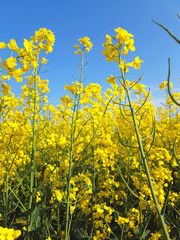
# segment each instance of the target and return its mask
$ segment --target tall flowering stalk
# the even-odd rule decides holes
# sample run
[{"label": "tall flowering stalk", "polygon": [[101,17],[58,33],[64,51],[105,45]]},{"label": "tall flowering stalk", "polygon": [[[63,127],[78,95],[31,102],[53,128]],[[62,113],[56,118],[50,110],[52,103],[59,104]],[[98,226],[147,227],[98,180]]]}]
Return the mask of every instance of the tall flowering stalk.
[{"label": "tall flowering stalk", "polygon": [[67,192],[66,205],[65,229],[65,240],[69,240],[70,238],[70,231],[72,219],[72,213],[70,209],[71,205],[70,193],[71,187],[71,180],[73,171],[73,167],[72,165],[74,157],[75,151],[74,147],[76,130],[76,122],[78,118],[78,112],[80,104],[80,100],[82,88],[83,73],[84,63],[84,53],[85,49],[88,53],[92,47],[93,46],[88,37],[84,37],[84,38],[79,39],[80,44],[82,44],[82,49],[80,45],[73,45],[76,49],[75,54],[81,55],[80,77],[80,81],[75,83],[71,86],[65,85],[65,89],[70,91],[74,96],[74,102],[72,115],[71,124],[70,148],[69,165],[69,169],[66,180],[66,188]]},{"label": "tall flowering stalk", "polygon": [[[107,80],[113,87],[102,94],[101,86],[96,83],[91,83],[83,88],[84,56],[90,49],[92,45],[87,37],[79,39],[80,44],[75,46],[81,60],[79,71],[80,80],[64,87],[74,96],[66,95],[60,99],[60,105],[56,107],[47,103],[49,98],[45,95],[48,91],[48,80],[40,80],[40,66],[48,61],[41,57],[41,51],[51,52],[54,40],[52,32],[46,29],[40,29],[29,41],[24,38],[24,48],[20,49],[17,45],[15,40],[11,39],[7,46],[12,52],[11,56],[3,62],[0,58],[0,111],[1,115],[0,128],[0,220],[0,233],[3,239],[16,239],[21,235],[21,239],[95,239],[170,239],[162,236],[161,216],[168,220],[166,226],[171,237],[179,239],[179,168],[180,138],[178,133],[179,125],[179,114],[178,107],[172,103],[179,101],[180,93],[170,93],[174,99],[167,98],[166,108],[158,108],[156,124],[153,120],[156,110],[150,99],[150,94],[140,82],[141,78],[136,81],[127,81],[126,74],[131,67],[140,68],[142,61],[137,57],[131,62],[126,62],[124,58],[130,50],[135,51],[133,36],[121,28],[116,28],[117,37],[106,36],[105,50],[103,52],[106,56],[108,61],[113,61],[118,64],[121,72],[120,77],[110,76]],[[8,82],[13,77],[20,83],[23,79],[25,73],[27,81],[22,87],[22,93],[19,98],[15,97]],[[0,49],[5,48],[7,44],[0,42]],[[130,96],[130,91],[136,95],[135,101]],[[168,88],[170,77],[170,60],[169,62]],[[162,84],[162,88],[166,88],[167,82]],[[160,219],[156,212],[161,210]]]},{"label": "tall flowering stalk", "polygon": [[[123,29],[119,27],[115,29],[116,33],[116,37],[111,37],[108,35],[106,35],[106,43],[102,45],[106,48],[103,52],[103,53],[106,57],[107,61],[114,61],[114,62],[119,64],[119,67],[121,71],[121,81],[120,78],[116,78],[112,76],[108,79],[108,82],[111,83],[116,84],[116,79],[118,79],[118,80],[121,85],[125,90],[127,96],[128,102],[128,104],[132,118],[133,123],[129,122],[133,127],[135,131],[139,148],[141,155],[141,157],[147,178],[149,186],[152,196],[161,224],[164,235],[167,240],[170,240],[168,232],[166,228],[164,217],[161,212],[159,203],[157,199],[152,181],[150,173],[148,166],[145,152],[142,144],[142,140],[140,134],[139,129],[136,118],[136,113],[133,108],[133,106],[130,95],[130,91],[128,88],[127,81],[125,75],[129,70],[129,67],[134,67],[135,69],[139,69],[141,65],[140,65],[143,61],[138,58],[140,57],[136,57],[133,62],[130,62],[126,63],[126,59],[122,59],[122,55],[127,56],[129,50],[134,51],[135,51],[134,42],[133,38],[134,36]],[[132,89],[133,87],[136,83],[130,85]],[[113,46],[112,40],[114,39],[115,43]]]},{"label": "tall flowering stalk", "polygon": [[[35,155],[36,151],[36,126],[37,108],[37,69],[36,67],[35,72],[33,78],[34,86],[34,90],[33,88],[34,93],[33,106],[33,112],[32,129],[32,149],[31,162],[30,179],[30,193],[29,206],[29,210],[31,210],[33,201],[35,182],[36,163],[36,159]],[[28,230],[30,233],[32,226],[32,216],[30,213],[28,221]]]},{"label": "tall flowering stalk", "polygon": [[[27,101],[27,105],[29,109],[30,113],[30,119],[32,119],[32,149],[31,153],[30,172],[30,178],[29,193],[30,191],[29,199],[29,203],[28,210],[31,212],[28,216],[28,223],[27,227],[28,233],[28,238],[31,239],[33,228],[35,224],[36,219],[33,218],[34,202],[36,198],[37,178],[37,174],[36,151],[36,142],[37,122],[39,107],[38,105],[39,101],[39,96],[37,86],[41,84],[41,81],[38,75],[38,71],[40,54],[44,49],[47,53],[52,52],[55,38],[51,31],[44,28],[38,30],[40,31],[36,31],[35,36],[31,37],[30,41],[24,39],[24,49],[18,52],[19,54],[17,58],[23,57],[19,61],[24,64],[26,71],[32,70],[32,76],[27,76],[29,86],[31,90],[28,93],[29,97],[29,101]],[[46,59],[41,57],[41,64],[46,64]],[[11,41],[10,47],[13,47],[14,41]],[[26,89],[28,87],[25,85]]]}]

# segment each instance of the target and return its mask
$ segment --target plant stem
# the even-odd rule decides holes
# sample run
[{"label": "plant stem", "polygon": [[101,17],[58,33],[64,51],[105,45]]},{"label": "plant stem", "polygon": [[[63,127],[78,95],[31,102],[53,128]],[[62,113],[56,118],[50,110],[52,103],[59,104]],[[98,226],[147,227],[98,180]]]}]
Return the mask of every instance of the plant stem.
[{"label": "plant stem", "polygon": [[[74,149],[75,135],[76,125],[76,121],[78,117],[78,113],[80,101],[80,93],[78,97],[77,90],[76,89],[74,104],[72,119],[71,126],[71,137],[70,141],[71,143],[70,150],[69,167],[69,171],[67,175],[67,184],[66,182],[67,190],[66,210],[65,225],[65,240],[69,240],[70,238],[70,229],[72,218],[70,220],[70,214],[69,210],[70,206],[70,193],[71,183],[70,183],[72,175],[73,168],[72,167],[72,162],[74,158]],[[81,57],[81,62],[80,79],[80,83],[82,83],[83,73],[83,58],[84,54],[82,52]]]},{"label": "plant stem", "polygon": [[[30,194],[29,205],[29,209],[30,211],[32,207],[33,197],[33,192],[35,177],[36,157],[35,159],[36,145],[35,139],[36,135],[36,106],[37,88],[37,69],[35,69],[34,80],[34,97],[33,102],[34,106],[33,113],[33,123],[32,121],[33,127],[32,125],[33,129],[32,144],[32,149],[31,166],[30,183]],[[32,222],[31,216],[32,218],[31,212],[28,218],[28,232],[32,231],[31,230]]]},{"label": "plant stem", "polygon": [[124,87],[127,95],[128,100],[131,113],[133,120],[135,130],[138,142],[139,148],[141,155],[145,170],[149,185],[153,199],[159,218],[159,219],[161,223],[163,232],[166,239],[166,240],[170,240],[169,235],[166,228],[165,223],[164,217],[161,213],[161,212],[157,198],[155,194],[154,188],[152,182],[151,177],[148,166],[146,158],[142,144],[139,131],[136,120],[132,104],[128,88],[127,87],[125,79],[124,72],[121,70]]}]

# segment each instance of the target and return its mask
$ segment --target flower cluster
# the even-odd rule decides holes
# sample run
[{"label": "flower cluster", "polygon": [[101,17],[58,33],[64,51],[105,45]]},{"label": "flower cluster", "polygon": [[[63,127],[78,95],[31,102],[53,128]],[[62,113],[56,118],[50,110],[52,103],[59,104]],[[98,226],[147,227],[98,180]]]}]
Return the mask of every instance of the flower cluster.
[{"label": "flower cluster", "polygon": [[[119,78],[112,75],[106,80],[112,86],[102,93],[102,87],[96,83],[90,83],[85,86],[80,82],[76,81],[69,85],[65,85],[66,95],[60,98],[60,102],[56,107],[48,103],[48,80],[42,80],[35,70],[48,61],[41,54],[43,49],[47,53],[51,52],[55,37],[50,30],[41,29],[29,40],[24,40],[24,48],[20,49],[13,39],[7,45],[13,52],[11,57],[2,63],[0,109],[0,164],[1,168],[0,177],[0,225],[6,227],[12,227],[16,230],[0,227],[0,239],[17,239],[21,234],[22,240],[30,236],[30,239],[65,239],[65,234],[69,233],[71,239],[127,239],[132,240],[140,237],[148,239],[157,239],[161,237],[161,229],[139,149],[136,135],[129,106],[126,102],[126,88],[130,89],[134,97],[132,104],[135,113],[155,192],[161,209],[168,220],[168,227],[172,238],[178,236],[177,229],[179,229],[179,205],[180,201],[179,180],[180,135],[178,131],[180,127],[179,119],[180,115],[178,109],[168,97],[165,106],[158,108],[157,119],[153,120],[156,113],[156,108],[152,103],[151,96],[146,89],[146,86],[138,81],[127,81],[118,86]],[[142,61],[137,57],[130,64],[121,59],[121,55],[126,56],[130,50],[135,51],[133,36],[124,29],[116,28],[116,37],[106,36],[105,50],[103,52],[108,61],[118,62],[122,74],[127,71],[129,67],[139,68]],[[11,91],[11,86],[7,84],[11,76],[21,81],[25,72],[26,74],[20,97],[16,97]],[[93,47],[88,37],[78,39],[82,47],[76,46],[76,53],[84,55],[84,50],[88,51]],[[177,92],[172,94],[179,100],[180,96]],[[0,48],[5,48],[6,44],[0,43]],[[156,123],[156,138],[154,133]],[[166,86],[163,82],[161,89]],[[113,46],[112,41],[117,41]]]},{"label": "flower cluster", "polygon": [[[2,66],[7,73],[6,75],[2,75],[0,76],[1,82],[4,78],[5,79],[9,80],[11,76],[17,80],[17,82],[21,82],[23,80],[22,75],[30,71],[31,68],[37,68],[39,65],[39,55],[44,49],[46,53],[52,52],[54,43],[55,41],[55,37],[51,31],[46,29],[47,28],[40,28],[39,31],[35,31],[35,36],[31,37],[31,40],[24,39],[24,48],[19,48],[15,40],[11,39],[7,46],[13,53],[10,57],[6,59],[2,65]],[[41,58],[41,64],[45,64],[47,62],[45,58]],[[5,49],[6,45],[2,43],[1,42],[0,47]]]},{"label": "flower cluster", "polygon": [[77,40],[81,43],[79,44],[82,44],[82,48],[81,50],[80,45],[74,45],[74,46],[76,49],[75,54],[82,54],[84,51],[85,48],[86,52],[90,52],[90,48],[91,49],[93,45],[91,41],[90,43],[90,39],[86,36],[83,38],[81,38]]},{"label": "flower cluster", "polygon": [[16,239],[21,235],[21,231],[19,230],[11,229],[0,227],[0,239],[3,240],[12,240]]},{"label": "flower cluster", "polygon": [[[106,43],[102,45],[106,48],[102,53],[106,56],[106,60],[109,62],[114,61],[115,63],[119,63],[119,68],[123,70],[123,72],[127,72],[129,71],[128,67],[134,67],[135,69],[139,69],[140,67],[140,63],[144,62],[138,58],[140,57],[136,57],[133,62],[126,63],[126,61],[125,60],[121,60],[121,55],[127,55],[129,50],[134,51],[135,51],[133,35],[129,33],[125,30],[119,27],[116,30],[115,28],[116,36],[115,38],[114,36],[110,37],[109,35],[106,35]],[[116,41],[115,42],[115,44],[112,43],[112,40]]]}]

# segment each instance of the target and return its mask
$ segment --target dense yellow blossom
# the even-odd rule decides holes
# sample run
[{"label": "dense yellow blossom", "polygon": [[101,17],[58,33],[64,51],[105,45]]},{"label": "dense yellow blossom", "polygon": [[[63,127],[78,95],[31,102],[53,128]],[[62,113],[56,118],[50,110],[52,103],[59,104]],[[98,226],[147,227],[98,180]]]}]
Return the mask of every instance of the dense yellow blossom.
[{"label": "dense yellow blossom", "polygon": [[0,239],[5,240],[12,240],[16,239],[21,235],[21,231],[19,230],[11,229],[0,227]]},{"label": "dense yellow blossom", "polygon": [[76,49],[75,54],[82,54],[85,48],[86,52],[89,52],[93,45],[91,41],[90,43],[90,37],[89,39],[86,35],[84,38],[81,38],[77,40],[81,43],[80,44],[84,45],[82,47],[82,49],[80,49],[80,45],[74,45],[74,46]]},{"label": "dense yellow blossom", "polygon": [[0,49],[2,49],[6,48],[6,44],[4,42],[0,42]]},{"label": "dense yellow blossom", "polygon": [[[179,119],[180,115],[177,107],[168,96],[164,106],[157,108],[153,105],[151,94],[139,80],[126,80],[122,83],[122,76],[109,75],[106,80],[111,85],[105,92],[98,83],[82,84],[82,80],[63,86],[68,93],[61,97],[59,104],[55,106],[48,103],[49,81],[38,76],[38,72],[42,64],[47,64],[47,60],[42,54],[42,50],[49,54],[53,49],[55,37],[51,31],[41,27],[29,40],[24,39],[23,48],[19,48],[15,40],[11,39],[7,45],[12,54],[2,64],[2,71],[0,76],[1,86],[0,111],[0,164],[1,168],[0,177],[1,196],[0,213],[0,221],[4,227],[0,227],[0,239],[17,239],[20,235],[24,239],[31,235],[32,239],[60,239],[64,239],[68,231],[73,238],[76,234],[83,239],[138,239],[143,234],[148,239],[161,239],[161,229],[139,149],[130,109],[127,103],[127,90],[133,94],[132,106],[135,115],[152,180],[161,211],[165,211],[164,215],[168,218],[168,231],[172,237],[176,237],[179,221],[179,205],[180,201],[179,186],[179,164],[180,150]],[[133,35],[120,27],[115,30],[116,36],[106,35],[106,41],[103,52],[108,62],[112,61],[116,63],[121,74],[127,73],[131,67],[139,69],[143,61],[136,57],[130,62],[126,62],[126,55],[131,51],[135,51]],[[79,38],[79,45],[75,45],[76,53],[84,57],[85,53],[90,51],[93,45],[88,37]],[[22,83],[20,97],[16,97],[11,91],[11,77]],[[173,93],[174,97],[179,101],[180,93]],[[164,82],[159,88],[163,90],[168,83]],[[0,48],[6,47],[4,43],[0,43]],[[66,230],[67,222],[71,228]]]},{"label": "dense yellow blossom", "polygon": [[6,83],[2,83],[2,93],[3,95],[7,95],[10,91],[11,90],[11,86],[10,85],[6,85]]}]

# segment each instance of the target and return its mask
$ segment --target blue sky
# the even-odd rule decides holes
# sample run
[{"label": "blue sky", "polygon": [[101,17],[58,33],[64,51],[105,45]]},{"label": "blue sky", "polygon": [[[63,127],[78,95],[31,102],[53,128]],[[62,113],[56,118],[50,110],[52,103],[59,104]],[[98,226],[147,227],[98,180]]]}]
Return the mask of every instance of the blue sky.
[{"label": "blue sky", "polygon": [[[167,81],[168,63],[168,57],[171,57],[171,79],[178,91],[178,85],[180,74],[180,46],[162,29],[152,22],[152,18],[164,25],[180,38],[180,21],[177,16],[180,12],[180,0],[169,0],[128,0],[124,1],[120,0],[75,0],[63,0],[33,0],[29,1],[25,0],[1,0],[1,41],[7,43],[13,38],[21,48],[24,38],[28,39],[33,36],[35,31],[43,27],[51,30],[55,35],[56,39],[53,52],[47,55],[48,63],[46,66],[48,71],[40,77],[49,80],[49,86],[50,90],[49,97],[50,104],[56,105],[59,104],[59,98],[68,93],[64,89],[64,85],[76,80],[72,77],[79,78],[77,66],[80,62],[80,57],[74,54],[74,44],[78,44],[78,39],[85,36],[89,37],[93,44],[92,51],[85,56],[89,61],[87,70],[85,69],[86,78],[85,85],[89,83],[99,83],[104,91],[110,86],[106,83],[106,78],[112,74],[118,77],[119,73],[118,65],[113,63],[108,63],[102,53],[103,47],[102,45],[105,41],[105,34],[114,35],[114,28],[120,27],[125,29],[134,35],[136,51],[131,54],[132,60],[138,55],[144,62],[140,70],[130,70],[127,76],[127,80],[134,80],[139,78],[144,70],[144,75],[142,83],[151,88],[153,97],[156,104],[162,101],[162,94],[158,87],[162,81]],[[21,84],[17,83],[12,79],[10,83],[16,96],[20,94]],[[0,52],[1,58],[10,53],[7,48]]]}]

